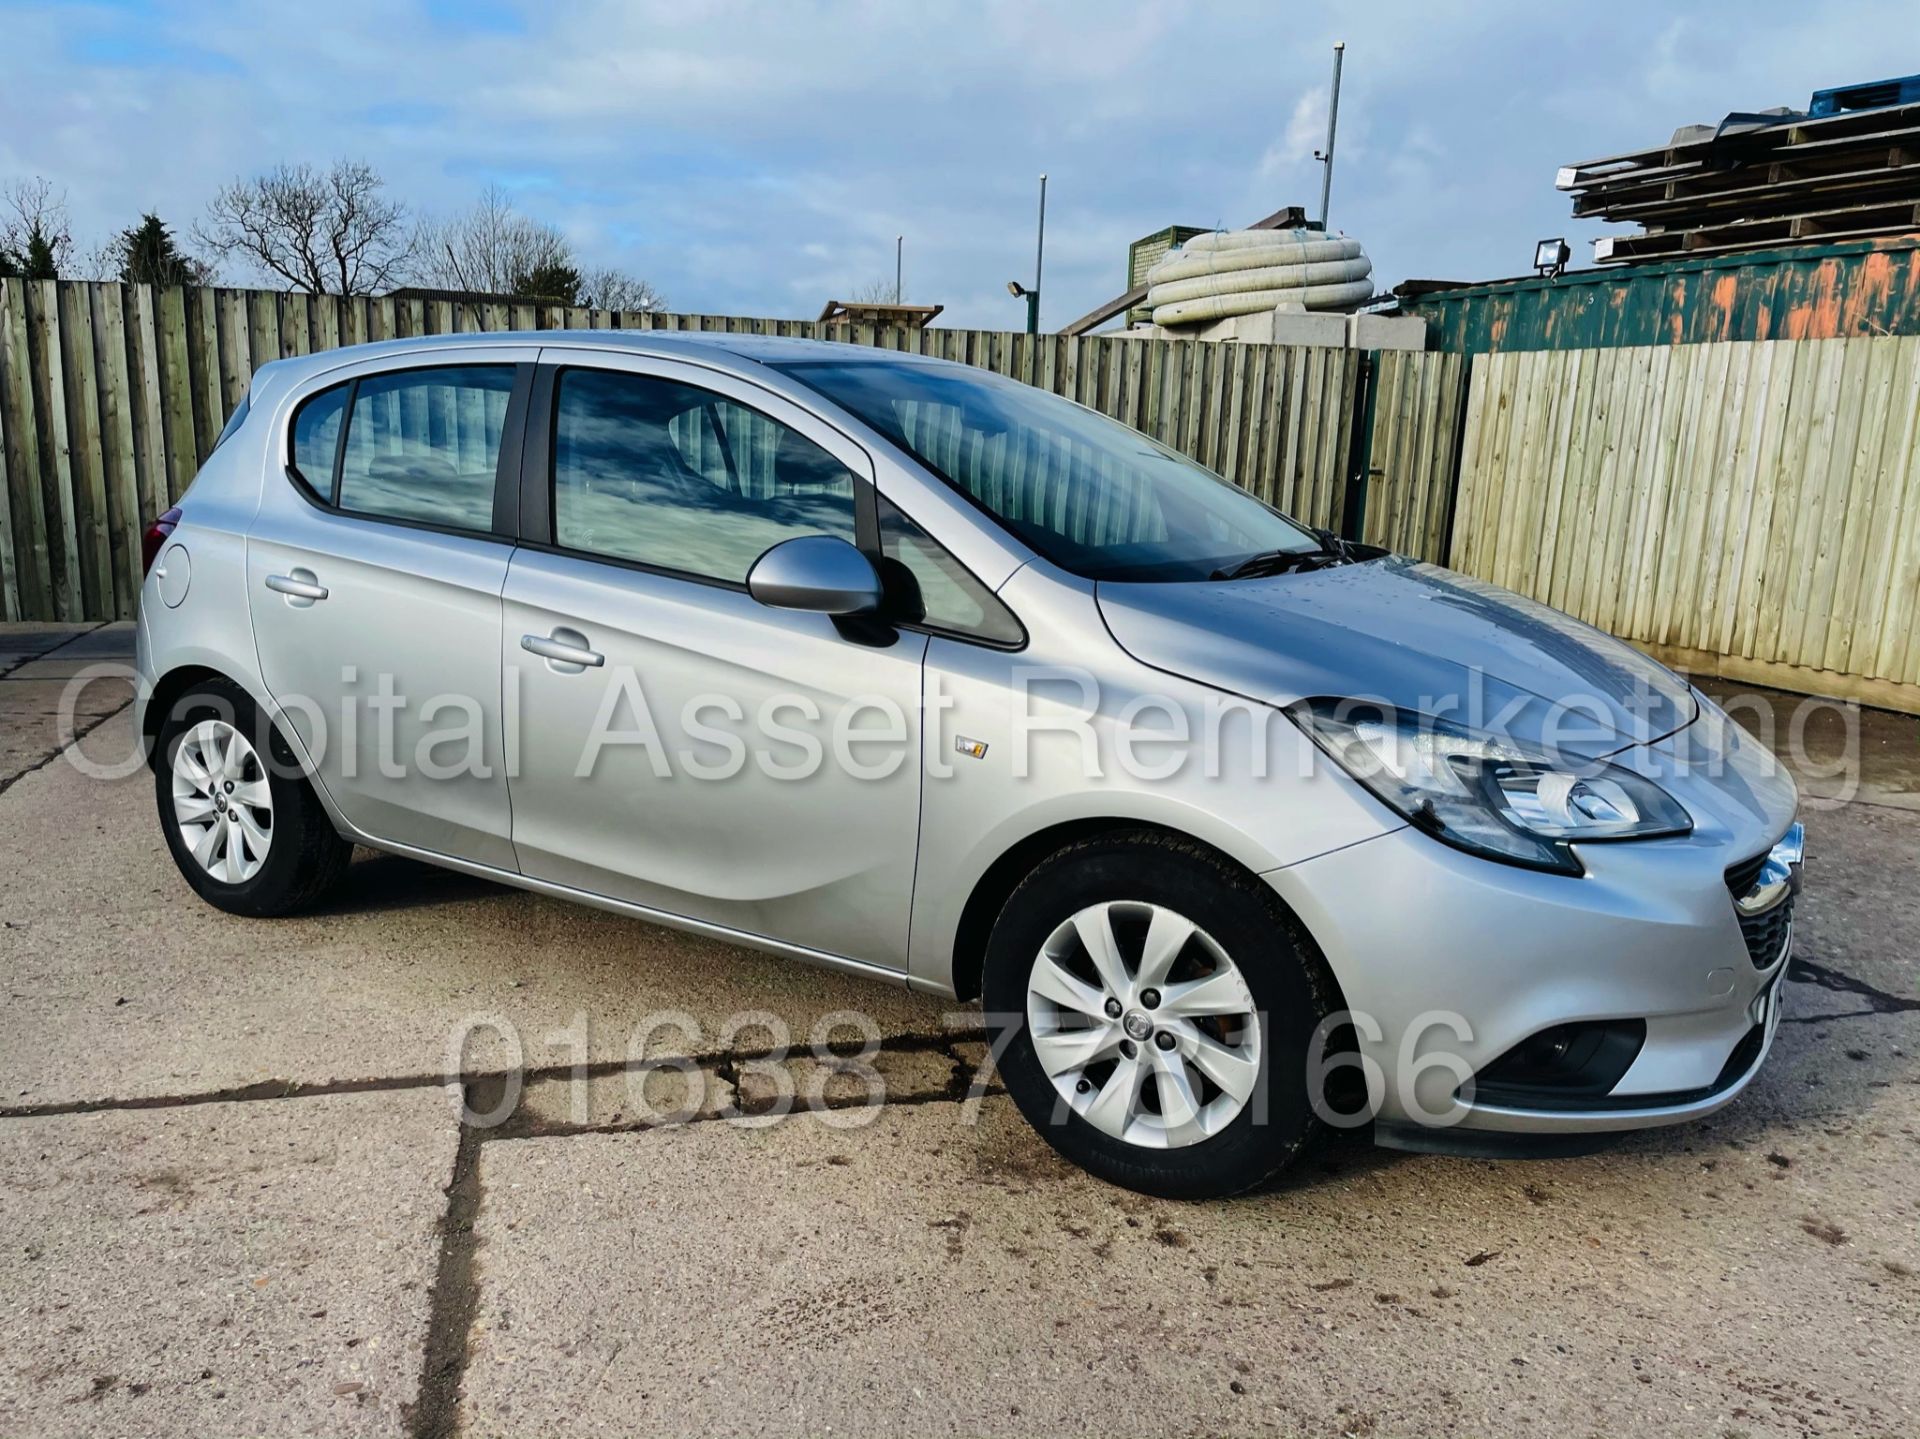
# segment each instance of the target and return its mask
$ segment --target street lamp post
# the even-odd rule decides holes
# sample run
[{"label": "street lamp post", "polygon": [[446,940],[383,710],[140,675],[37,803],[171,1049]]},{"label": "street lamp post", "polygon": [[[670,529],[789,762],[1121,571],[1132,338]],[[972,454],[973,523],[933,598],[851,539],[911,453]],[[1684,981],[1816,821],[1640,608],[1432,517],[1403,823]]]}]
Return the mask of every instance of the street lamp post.
[{"label": "street lamp post", "polygon": [[1315,152],[1315,157],[1324,165],[1320,217],[1321,229],[1325,233],[1328,219],[1342,69],[1345,42],[1337,42],[1334,47],[1334,53],[1326,148]]},{"label": "street lamp post", "polygon": [[903,235],[896,235],[896,280],[893,297],[893,302],[897,305],[902,304],[903,294]]}]

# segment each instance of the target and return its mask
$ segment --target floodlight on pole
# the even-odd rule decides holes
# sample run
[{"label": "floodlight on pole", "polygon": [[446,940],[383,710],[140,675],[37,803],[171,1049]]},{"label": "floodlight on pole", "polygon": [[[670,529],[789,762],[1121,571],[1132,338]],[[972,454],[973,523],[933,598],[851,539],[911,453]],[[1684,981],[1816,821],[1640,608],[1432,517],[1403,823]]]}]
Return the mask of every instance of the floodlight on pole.
[{"label": "floodlight on pole", "polygon": [[1027,303],[1027,335],[1033,336],[1038,334],[1040,293],[1043,268],[1047,175],[1043,172],[1039,177],[1039,208],[1037,232],[1035,277],[1031,288],[1016,281],[1008,281],[1007,286],[1009,294],[1016,298],[1024,298]]}]

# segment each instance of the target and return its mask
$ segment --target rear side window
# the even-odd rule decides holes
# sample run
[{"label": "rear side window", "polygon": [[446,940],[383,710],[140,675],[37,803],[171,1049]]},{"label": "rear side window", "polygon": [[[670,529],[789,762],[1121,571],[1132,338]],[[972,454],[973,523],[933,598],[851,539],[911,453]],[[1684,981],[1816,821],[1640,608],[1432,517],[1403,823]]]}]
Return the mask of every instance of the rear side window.
[{"label": "rear side window", "polygon": [[348,511],[480,531],[490,530],[497,463],[515,371],[512,365],[412,370],[365,377],[355,384],[339,464],[339,484],[334,503]]}]

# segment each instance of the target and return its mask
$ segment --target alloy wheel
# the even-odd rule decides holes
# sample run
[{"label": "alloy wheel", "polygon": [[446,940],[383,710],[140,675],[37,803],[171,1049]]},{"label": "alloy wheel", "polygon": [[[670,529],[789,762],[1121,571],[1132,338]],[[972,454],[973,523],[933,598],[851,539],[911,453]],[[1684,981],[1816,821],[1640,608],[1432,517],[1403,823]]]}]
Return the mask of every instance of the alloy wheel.
[{"label": "alloy wheel", "polygon": [[208,719],[191,727],[175,747],[171,765],[173,806],[181,837],[196,862],[215,880],[237,885],[255,876],[265,862],[272,840],[272,797],[267,775],[255,750],[240,731],[224,721]]},{"label": "alloy wheel", "polygon": [[1220,1132],[1241,1113],[1255,1089],[1260,1067],[1261,1023],[1245,979],[1226,951],[1193,921],[1161,905],[1117,900],[1084,908],[1056,927],[1035,958],[1028,983],[1027,1020],[1035,1056],[1065,1104],[1102,1132],[1131,1144],[1162,1149],[1196,1144]]}]

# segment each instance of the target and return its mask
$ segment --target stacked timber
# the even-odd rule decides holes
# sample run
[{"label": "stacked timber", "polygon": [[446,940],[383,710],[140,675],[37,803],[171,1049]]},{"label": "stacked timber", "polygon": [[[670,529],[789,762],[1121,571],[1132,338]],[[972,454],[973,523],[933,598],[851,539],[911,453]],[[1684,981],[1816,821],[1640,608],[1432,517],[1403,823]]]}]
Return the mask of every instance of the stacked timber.
[{"label": "stacked timber", "polygon": [[1640,234],[1604,237],[1595,242],[1595,260],[1601,263],[1714,255],[1748,250],[1881,237],[1920,230],[1920,102],[1813,117],[1787,110],[1728,116],[1719,126],[1684,126],[1662,147],[1582,162],[1559,170],[1557,187],[1572,194],[1574,217],[1639,224]]}]

